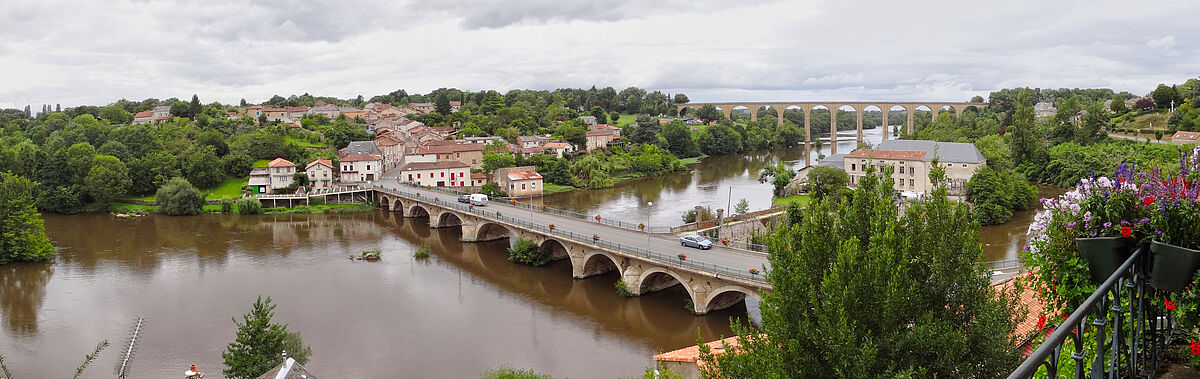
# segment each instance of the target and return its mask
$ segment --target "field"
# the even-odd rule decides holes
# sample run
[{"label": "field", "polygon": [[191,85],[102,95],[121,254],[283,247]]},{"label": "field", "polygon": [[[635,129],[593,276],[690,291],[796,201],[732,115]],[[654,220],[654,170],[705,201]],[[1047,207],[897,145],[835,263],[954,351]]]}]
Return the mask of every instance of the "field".
[{"label": "field", "polygon": [[295,139],[289,136],[285,137],[285,142],[291,144],[295,144],[302,147],[327,147],[327,145],[323,143],[313,143],[306,140],[301,140]]},{"label": "field", "polygon": [[811,195],[794,195],[790,196],[781,198],[774,198],[773,203],[782,207],[787,207],[791,203],[798,203],[802,207],[806,207],[811,200]]},{"label": "field", "polygon": [[[207,200],[217,200],[228,197],[232,198],[241,197],[241,188],[249,183],[247,178],[239,178],[237,179],[228,179],[214,187],[205,189],[200,189],[200,192],[204,194]],[[153,193],[147,196],[127,198],[132,200],[153,201],[155,196]]]},{"label": "field", "polygon": [[543,182],[543,195],[548,195],[556,193],[567,192],[576,189],[575,187],[571,186],[558,185],[553,183]]}]

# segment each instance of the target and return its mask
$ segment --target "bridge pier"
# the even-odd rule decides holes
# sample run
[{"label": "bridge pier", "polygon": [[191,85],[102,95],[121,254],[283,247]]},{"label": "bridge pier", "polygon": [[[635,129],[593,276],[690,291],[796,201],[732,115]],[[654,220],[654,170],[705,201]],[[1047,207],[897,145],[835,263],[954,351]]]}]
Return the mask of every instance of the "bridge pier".
[{"label": "bridge pier", "polygon": [[857,144],[862,144],[864,140],[863,133],[863,113],[866,107],[862,107],[862,109],[856,108],[857,120],[856,124],[857,128]]},{"label": "bridge pier", "polygon": [[834,108],[830,108],[830,118],[831,126],[830,124],[831,142],[831,155],[837,154],[837,119],[836,115],[839,109]]}]

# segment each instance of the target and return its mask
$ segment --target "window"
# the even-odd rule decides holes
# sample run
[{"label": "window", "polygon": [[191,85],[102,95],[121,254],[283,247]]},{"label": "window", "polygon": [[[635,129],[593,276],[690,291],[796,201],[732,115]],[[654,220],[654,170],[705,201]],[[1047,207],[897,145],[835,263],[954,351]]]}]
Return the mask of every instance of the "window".
[{"label": "window", "polygon": [[899,174],[900,172],[900,174],[904,174],[905,172],[905,166],[901,165],[900,168]]},{"label": "window", "polygon": [[851,164],[851,171],[855,171],[856,170],[856,166],[855,164]]},{"label": "window", "polygon": [[439,176],[444,178],[445,176],[445,172],[441,172],[440,174],[441,175]]},{"label": "window", "polygon": [[366,170],[369,171],[371,170],[371,166],[369,165],[370,164],[366,165]]},{"label": "window", "polygon": [[522,185],[521,189],[524,190],[526,189],[526,184],[522,183]]},{"label": "window", "polygon": [[967,167],[967,164],[964,163],[963,165],[962,163],[962,167],[965,168]]},{"label": "window", "polygon": [[909,187],[914,187],[915,185],[914,179],[909,178]]}]

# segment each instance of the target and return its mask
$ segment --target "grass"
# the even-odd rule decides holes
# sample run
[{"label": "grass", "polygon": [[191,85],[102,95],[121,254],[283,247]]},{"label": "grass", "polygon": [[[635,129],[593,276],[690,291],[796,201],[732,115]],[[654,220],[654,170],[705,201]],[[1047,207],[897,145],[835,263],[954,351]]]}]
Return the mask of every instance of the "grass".
[{"label": "grass", "polygon": [[426,242],[414,252],[414,257],[420,259],[428,258],[430,256],[431,248],[430,243]]},{"label": "grass", "polygon": [[681,159],[679,160],[681,164],[687,166],[700,163],[700,161],[704,158],[709,157],[706,155],[700,155],[700,156],[689,158]]},{"label": "grass", "polygon": [[1134,129],[1150,129],[1153,124],[1153,129],[1162,130],[1166,130],[1169,116],[1166,111],[1158,111],[1152,111],[1141,115],[1127,114],[1122,116],[1120,121],[1115,124],[1115,128]]},{"label": "grass", "polygon": [[291,144],[295,144],[302,147],[327,147],[328,145],[321,143],[314,143],[304,140],[295,139],[289,136],[285,137],[285,142]]},{"label": "grass", "polygon": [[811,200],[811,195],[795,195],[781,198],[774,198],[773,201],[774,204],[786,207],[792,203],[798,202],[801,207],[806,207]]},{"label": "grass", "polygon": [[543,195],[547,195],[575,190],[576,188],[572,186],[562,185],[556,185],[558,184],[543,182]]},{"label": "grass", "polygon": [[359,204],[321,204],[323,205],[300,206],[290,208],[284,207],[265,208],[262,213],[275,215],[282,214],[352,214],[369,212],[375,209],[375,207]]},{"label": "grass", "polygon": [[[156,206],[143,205],[115,202],[110,204],[109,212],[131,212],[142,211],[155,212],[157,208]],[[220,205],[204,205],[201,212],[220,212]]]},{"label": "grass", "polygon": [[628,114],[621,114],[617,121],[617,126],[621,126],[630,124],[636,121],[636,115]]},{"label": "grass", "polygon": [[253,168],[268,167],[268,166],[270,162],[269,160],[257,160],[252,166]]},{"label": "grass", "polygon": [[[248,184],[248,178],[235,178],[226,180],[214,187],[199,190],[205,195],[206,200],[218,200],[222,198],[236,198],[242,196],[241,188]],[[146,196],[125,198],[131,200],[154,201],[155,195],[151,194]],[[259,161],[263,163],[268,161]]]}]

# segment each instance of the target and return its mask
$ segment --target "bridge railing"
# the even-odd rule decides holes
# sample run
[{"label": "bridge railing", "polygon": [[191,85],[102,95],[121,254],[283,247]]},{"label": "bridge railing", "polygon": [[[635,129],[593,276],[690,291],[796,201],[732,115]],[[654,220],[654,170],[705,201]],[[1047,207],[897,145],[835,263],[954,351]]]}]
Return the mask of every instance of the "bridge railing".
[{"label": "bridge railing", "polygon": [[[598,221],[594,215],[590,216],[582,213],[530,203],[517,201],[513,205],[511,201],[515,198],[507,198],[509,205],[532,210],[595,222],[620,228],[630,230],[651,233],[672,233],[672,227],[666,226],[646,226],[642,228],[643,224],[611,219],[602,216]],[[471,192],[446,189],[435,187],[415,187],[405,183],[400,183],[401,185],[416,189],[429,190],[452,195],[457,195],[470,194]]]},{"label": "bridge railing", "polygon": [[1008,379],[1069,376],[1075,378],[1154,378],[1174,331],[1175,317],[1163,308],[1163,295],[1151,287],[1147,279],[1151,258],[1147,248],[1143,247],[1138,249],[1065,320],[1055,328],[1054,332],[1010,375]]},{"label": "bridge railing", "polygon": [[[440,207],[447,208],[474,215],[481,218],[501,221],[548,234],[567,238],[576,242],[593,245],[618,251],[659,262],[669,266],[682,267],[701,272],[711,273],[718,277],[722,276],[740,279],[758,283],[766,283],[766,276],[770,273],[763,267],[733,268],[704,262],[690,258],[680,259],[677,255],[659,252],[596,238],[592,235],[584,235],[559,229],[552,229],[545,225],[511,217],[488,210],[481,209],[455,202],[446,202],[435,199],[429,199]],[[376,190],[396,194],[415,199],[427,198],[407,191],[387,188],[377,185],[373,185]]]}]

